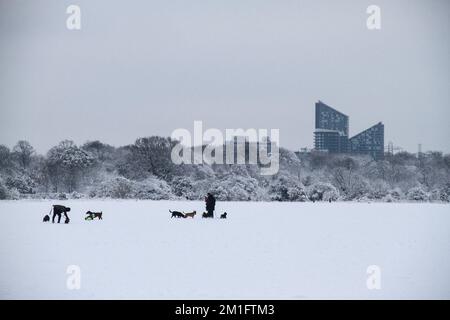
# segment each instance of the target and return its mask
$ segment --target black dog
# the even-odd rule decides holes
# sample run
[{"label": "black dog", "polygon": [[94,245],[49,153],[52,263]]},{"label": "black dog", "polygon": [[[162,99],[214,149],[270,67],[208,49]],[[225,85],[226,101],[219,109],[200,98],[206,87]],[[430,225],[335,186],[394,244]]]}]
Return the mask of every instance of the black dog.
[{"label": "black dog", "polygon": [[50,219],[49,215],[45,215],[43,219],[43,222],[49,222],[50,220]]},{"label": "black dog", "polygon": [[172,215],[171,214],[171,218],[185,218],[185,215],[182,213],[178,211],[173,211],[169,210],[169,211]]},{"label": "black dog", "polygon": [[227,214],[225,211],[220,217],[220,219],[226,219],[227,218]]}]

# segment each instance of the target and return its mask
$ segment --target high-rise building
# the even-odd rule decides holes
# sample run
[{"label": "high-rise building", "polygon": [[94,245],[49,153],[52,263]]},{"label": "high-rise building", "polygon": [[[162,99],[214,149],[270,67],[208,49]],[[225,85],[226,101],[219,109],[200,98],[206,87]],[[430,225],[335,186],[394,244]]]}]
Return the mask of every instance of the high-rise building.
[{"label": "high-rise building", "polygon": [[329,106],[319,100],[315,105],[315,123],[314,140],[315,150],[324,151],[331,153],[350,153],[370,155],[377,160],[384,158],[384,125],[380,122],[349,139],[349,117]]},{"label": "high-rise building", "polygon": [[384,124],[380,122],[379,123],[367,129],[356,135],[349,140],[350,150],[351,153],[362,154],[366,154],[372,156],[375,160],[379,160],[384,158]]},{"label": "high-rise building", "polygon": [[315,104],[316,119],[314,137],[315,149],[321,151],[326,151],[332,153],[344,153],[348,152],[348,143],[349,121],[348,116],[340,112],[320,101]]}]

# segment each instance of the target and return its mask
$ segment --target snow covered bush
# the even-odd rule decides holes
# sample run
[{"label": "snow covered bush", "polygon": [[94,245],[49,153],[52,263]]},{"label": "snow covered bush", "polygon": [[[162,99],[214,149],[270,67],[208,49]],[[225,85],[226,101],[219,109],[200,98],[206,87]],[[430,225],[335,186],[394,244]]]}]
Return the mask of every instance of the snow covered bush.
[{"label": "snow covered bush", "polygon": [[339,193],[335,187],[332,184],[328,183],[316,183],[314,184],[308,188],[308,198],[312,201],[336,201],[339,197]]},{"label": "snow covered bush", "polygon": [[380,200],[387,196],[389,192],[389,187],[387,183],[383,181],[377,180],[369,185],[368,186],[368,192],[367,196],[369,199]]},{"label": "snow covered bush", "polygon": [[449,200],[448,190],[449,191],[445,185],[443,188],[437,189],[432,190],[430,194],[430,200],[437,201],[449,202],[450,198]]},{"label": "snow covered bush", "polygon": [[215,183],[210,187],[209,192],[211,193],[215,196],[218,201],[226,201],[231,198],[230,197],[228,193],[228,189],[223,185],[219,183]]},{"label": "snow covered bush", "polygon": [[396,202],[401,200],[403,196],[403,195],[400,189],[396,188],[397,189],[389,190],[387,193],[383,198],[382,200],[385,202]]},{"label": "snow covered bush", "polygon": [[69,198],[72,199],[81,199],[85,198],[85,195],[77,192],[75,191],[73,192],[70,194],[69,193]]},{"label": "snow covered bush", "polygon": [[60,193],[57,195],[57,199],[60,200],[66,200],[68,199],[66,194],[64,193]]},{"label": "snow covered bush", "polygon": [[15,189],[16,190],[20,193],[26,194],[27,193],[32,193],[35,186],[35,184],[33,180],[28,176],[24,174],[18,174],[13,176],[7,177],[5,183],[8,189],[11,190]]},{"label": "snow covered bush", "polygon": [[258,196],[258,181],[252,177],[236,176],[229,174],[219,180],[212,183],[211,188],[207,189],[219,200],[224,201],[240,201],[257,200]]},{"label": "snow covered bush", "polygon": [[399,188],[394,188],[396,189],[389,190],[388,194],[393,200],[398,201],[402,199],[403,198],[403,194]]},{"label": "snow covered bush", "polygon": [[450,183],[446,183],[440,190],[440,199],[441,201],[450,202]]},{"label": "snow covered bush", "polygon": [[145,199],[156,200],[169,199],[173,198],[170,186],[166,182],[155,177],[149,177],[142,181],[138,182],[122,177],[115,177],[102,183],[95,189],[90,191],[89,196],[92,197],[103,198],[126,199],[132,198],[137,199]]},{"label": "snow covered bush", "polygon": [[149,177],[143,181],[135,184],[133,189],[134,193],[133,197],[138,199],[161,200],[167,200],[173,198],[172,191],[169,185],[163,180],[153,177]]},{"label": "snow covered bush", "polygon": [[189,198],[192,194],[193,184],[191,180],[187,177],[182,176],[180,177],[176,177],[172,179],[171,184],[171,185],[173,192],[176,196]]},{"label": "snow covered bush", "polygon": [[14,200],[18,200],[22,198],[22,196],[20,192],[16,189],[12,189],[10,190],[9,191],[9,199]]},{"label": "snow covered bush", "polygon": [[417,201],[428,201],[429,199],[429,195],[420,187],[417,187],[410,189],[407,194],[407,198],[408,200]]},{"label": "snow covered bush", "polygon": [[100,186],[96,189],[91,192],[91,196],[102,198],[110,198],[123,199],[132,198],[133,194],[133,186],[134,182],[130,180],[123,177],[116,177],[103,182],[102,182]]},{"label": "snow covered bush", "polygon": [[295,185],[297,186],[290,187],[287,192],[288,197],[290,200],[291,201],[296,201],[303,202],[307,201],[307,197],[306,193],[304,189],[301,185]]},{"label": "snow covered bush", "polygon": [[290,176],[287,173],[283,172],[272,182],[269,189],[269,193],[271,200],[280,201],[298,201],[302,202],[307,200],[307,196],[304,188],[302,184],[298,181],[294,179]]}]

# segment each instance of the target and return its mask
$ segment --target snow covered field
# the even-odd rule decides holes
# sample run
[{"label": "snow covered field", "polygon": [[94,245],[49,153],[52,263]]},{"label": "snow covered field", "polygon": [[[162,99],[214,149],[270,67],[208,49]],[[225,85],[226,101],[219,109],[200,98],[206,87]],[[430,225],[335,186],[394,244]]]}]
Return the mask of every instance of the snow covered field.
[{"label": "snow covered field", "polygon": [[[198,215],[193,219],[170,219],[168,209],[203,212],[203,202],[155,201],[74,200],[70,201],[0,201],[0,298],[74,299],[107,298],[165,299],[254,298],[282,299],[337,298],[450,298],[450,206],[442,204],[292,203],[218,202],[216,214],[227,210],[230,219],[203,219]],[[42,223],[42,218],[56,202],[72,208],[70,225]],[[367,275],[366,270],[369,265],[378,265],[381,269],[381,290],[368,290],[366,285]],[[66,286],[68,275],[65,271],[69,265],[79,265],[81,272],[81,289],[69,290]],[[104,212],[104,221],[84,221],[84,213],[88,210]]]}]

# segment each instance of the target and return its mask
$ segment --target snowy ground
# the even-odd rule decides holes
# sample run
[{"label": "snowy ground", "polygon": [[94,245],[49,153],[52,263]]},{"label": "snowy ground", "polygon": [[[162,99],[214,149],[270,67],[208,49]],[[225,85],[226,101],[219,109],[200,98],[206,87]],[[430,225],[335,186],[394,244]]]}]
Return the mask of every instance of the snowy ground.
[{"label": "snowy ground", "polygon": [[[293,203],[218,203],[218,212],[229,212],[229,219],[170,219],[168,209],[200,212],[204,207],[202,202],[138,201],[97,201],[76,200],[58,202],[72,208],[70,225],[45,223],[40,222],[54,201],[0,201],[0,298],[74,299],[107,298],[165,299],[254,298],[282,299],[325,298],[450,298],[450,206],[441,204]],[[368,265],[378,265],[381,269],[381,290],[368,290],[366,286]],[[68,265],[78,265],[81,269],[81,289],[69,290],[66,286]],[[84,211],[104,211],[104,221],[84,221]]]}]

